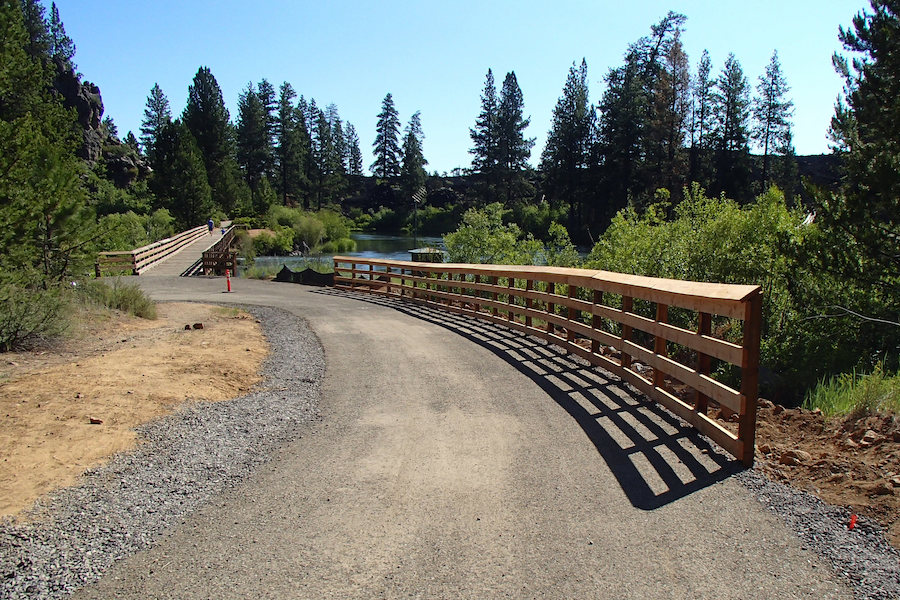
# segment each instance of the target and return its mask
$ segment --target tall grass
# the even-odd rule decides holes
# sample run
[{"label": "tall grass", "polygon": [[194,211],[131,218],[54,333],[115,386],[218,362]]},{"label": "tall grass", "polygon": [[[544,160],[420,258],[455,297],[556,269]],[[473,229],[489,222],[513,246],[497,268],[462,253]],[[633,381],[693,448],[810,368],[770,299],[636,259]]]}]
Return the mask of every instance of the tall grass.
[{"label": "tall grass", "polygon": [[845,416],[860,417],[875,413],[900,413],[900,374],[886,375],[883,370],[883,365],[879,362],[870,374],[860,374],[855,371],[839,375],[822,381],[808,393],[803,403],[803,407],[810,410],[819,408],[826,417],[835,416]]},{"label": "tall grass", "polygon": [[119,310],[138,317],[152,320],[157,318],[156,305],[136,283],[123,283],[118,277],[109,284],[100,280],[93,280],[85,282],[81,287],[81,293],[86,300],[107,308]]}]

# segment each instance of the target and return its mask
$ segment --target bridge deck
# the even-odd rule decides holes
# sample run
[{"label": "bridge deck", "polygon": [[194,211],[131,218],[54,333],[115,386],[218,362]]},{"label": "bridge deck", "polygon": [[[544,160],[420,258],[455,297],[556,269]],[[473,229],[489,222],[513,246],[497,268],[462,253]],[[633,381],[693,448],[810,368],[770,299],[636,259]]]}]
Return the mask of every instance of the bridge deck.
[{"label": "bridge deck", "polygon": [[203,252],[212,246],[222,238],[221,228],[214,228],[212,234],[203,237],[179,250],[166,259],[155,265],[142,274],[142,276],[179,276],[192,265],[201,258]]}]

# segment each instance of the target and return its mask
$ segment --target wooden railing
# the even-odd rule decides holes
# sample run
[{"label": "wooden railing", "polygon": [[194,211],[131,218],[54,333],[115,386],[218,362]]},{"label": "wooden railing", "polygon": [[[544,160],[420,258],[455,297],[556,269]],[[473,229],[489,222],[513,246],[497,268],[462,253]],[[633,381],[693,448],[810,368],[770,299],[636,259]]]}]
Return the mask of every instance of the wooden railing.
[{"label": "wooden railing", "polygon": [[183,232],[176,235],[130,251],[103,252],[99,254],[95,269],[97,277],[105,275],[125,273],[129,272],[134,275],[139,275],[159,262],[167,258],[185,246],[208,234],[208,227],[204,225]]},{"label": "wooden railing", "polygon": [[[761,291],[758,286],[703,283],[653,278],[593,270],[549,267],[458,264],[432,264],[335,256],[335,287],[398,297],[496,323],[542,338],[615,374],[679,416],[750,467],[754,459],[761,322]],[[716,415],[736,422],[736,429],[718,421]]]},{"label": "wooden railing", "polygon": [[237,262],[236,258],[237,253],[231,249],[235,234],[235,229],[233,226],[228,228],[222,238],[207,250],[202,253],[202,268],[204,274],[209,274],[224,275],[226,270],[230,270],[231,274],[234,275]]}]

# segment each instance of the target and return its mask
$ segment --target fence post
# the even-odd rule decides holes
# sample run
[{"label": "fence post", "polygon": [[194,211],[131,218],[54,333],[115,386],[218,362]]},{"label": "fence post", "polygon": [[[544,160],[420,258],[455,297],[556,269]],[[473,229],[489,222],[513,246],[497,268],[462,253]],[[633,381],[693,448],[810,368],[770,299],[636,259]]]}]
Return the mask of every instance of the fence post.
[{"label": "fence post", "polygon": [[[711,333],[711,317],[710,313],[699,312],[698,315],[698,333],[703,336],[709,336]],[[697,350],[697,372],[702,375],[709,375],[711,368],[711,357]],[[706,395],[699,391],[695,390],[695,410],[700,413],[706,415],[708,411],[708,403],[709,399]]]},{"label": "fence post", "polygon": [[741,462],[748,468],[753,465],[755,450],[755,436],[758,389],[760,343],[762,319],[762,294],[757,292],[745,302],[744,329],[742,348],[741,385],[741,412],[738,430],[738,437],[742,444]]},{"label": "fence post", "polygon": [[[631,355],[627,352],[625,345],[625,341],[631,341],[633,330],[631,326],[622,324],[622,334],[621,363],[623,368],[631,368],[632,359]],[[629,296],[623,296],[622,301],[622,308],[623,312],[631,312],[633,308],[633,298]]]},{"label": "fence post", "polygon": [[[667,343],[665,338],[661,336],[655,336],[654,341],[654,353],[658,356],[667,357]],[[666,323],[668,316],[668,306],[657,302],[656,319],[656,323]],[[654,368],[653,377],[653,386],[663,388],[665,373],[658,368]]]}]

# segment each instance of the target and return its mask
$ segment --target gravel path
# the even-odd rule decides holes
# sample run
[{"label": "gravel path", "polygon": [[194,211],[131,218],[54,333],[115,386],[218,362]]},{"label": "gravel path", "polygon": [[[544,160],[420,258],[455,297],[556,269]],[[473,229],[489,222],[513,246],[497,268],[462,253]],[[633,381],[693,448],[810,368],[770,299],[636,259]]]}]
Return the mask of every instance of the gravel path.
[{"label": "gravel path", "polygon": [[238,484],[284,442],[298,437],[298,427],[316,416],[325,361],[321,345],[303,320],[283,310],[261,307],[246,308],[260,320],[272,352],[263,365],[264,382],[246,396],[225,402],[193,404],[173,415],[148,424],[139,431],[146,442],[132,452],[118,455],[109,464],[91,471],[83,484],[60,491],[37,508],[35,525],[0,524],[0,598],[63,598],[85,584],[96,580],[117,560],[151,546],[160,536],[182,522],[187,515],[214,496]]}]

